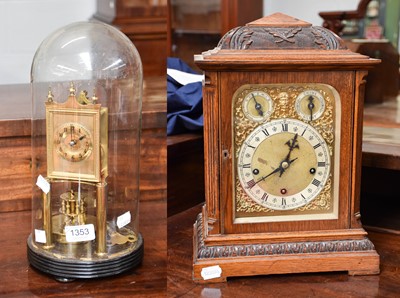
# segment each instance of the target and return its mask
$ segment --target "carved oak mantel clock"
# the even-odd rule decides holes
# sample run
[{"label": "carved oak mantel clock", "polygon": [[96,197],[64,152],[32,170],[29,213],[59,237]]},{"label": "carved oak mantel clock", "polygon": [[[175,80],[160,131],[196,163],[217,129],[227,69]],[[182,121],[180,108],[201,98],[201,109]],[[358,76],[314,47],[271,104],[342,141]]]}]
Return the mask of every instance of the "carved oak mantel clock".
[{"label": "carved oak mantel clock", "polygon": [[203,92],[206,188],[206,203],[194,226],[194,258],[193,275],[195,281],[225,281],[227,277],[302,272],[346,271],[353,275],[379,273],[379,257],[361,225],[359,211],[363,96],[367,69],[380,61],[348,51],[338,37],[328,30],[279,13],[231,30],[220,41],[218,47],[195,57],[195,62],[205,73]]}]

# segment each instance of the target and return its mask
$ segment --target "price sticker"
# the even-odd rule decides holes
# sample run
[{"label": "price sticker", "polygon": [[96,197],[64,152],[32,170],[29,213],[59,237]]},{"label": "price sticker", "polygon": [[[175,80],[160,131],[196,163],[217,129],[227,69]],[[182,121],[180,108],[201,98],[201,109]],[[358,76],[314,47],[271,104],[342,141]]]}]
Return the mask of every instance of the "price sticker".
[{"label": "price sticker", "polygon": [[37,179],[36,185],[47,195],[50,190],[50,185],[49,183],[43,176],[39,175]]},{"label": "price sticker", "polygon": [[130,211],[128,211],[121,215],[117,218],[117,224],[118,228],[121,228],[125,226],[131,222],[131,215]]},{"label": "price sticker", "polygon": [[210,279],[217,278],[221,277],[222,271],[221,267],[219,265],[215,265],[215,266],[206,267],[202,268],[201,275],[205,281]]},{"label": "price sticker", "polygon": [[88,225],[67,226],[65,227],[66,241],[69,242],[77,242],[90,241],[95,239],[95,234],[94,225],[92,224],[86,224]]},{"label": "price sticker", "polygon": [[44,230],[35,229],[35,241],[38,243],[46,243],[46,234]]}]

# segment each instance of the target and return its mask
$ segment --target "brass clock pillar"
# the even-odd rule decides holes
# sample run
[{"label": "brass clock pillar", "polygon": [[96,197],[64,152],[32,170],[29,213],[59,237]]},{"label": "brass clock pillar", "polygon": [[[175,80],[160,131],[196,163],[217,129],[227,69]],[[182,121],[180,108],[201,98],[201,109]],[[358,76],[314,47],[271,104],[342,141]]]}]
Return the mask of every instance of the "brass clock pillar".
[{"label": "brass clock pillar", "polygon": [[361,224],[359,211],[363,101],[367,70],[380,61],[348,51],[338,36],[326,29],[277,13],[231,30],[220,40],[218,47],[195,57],[195,62],[205,73],[203,92],[206,203],[194,226],[193,278],[197,282],[211,282],[226,281],[226,277],[304,272],[345,271],[352,275],[379,273],[379,257]]}]

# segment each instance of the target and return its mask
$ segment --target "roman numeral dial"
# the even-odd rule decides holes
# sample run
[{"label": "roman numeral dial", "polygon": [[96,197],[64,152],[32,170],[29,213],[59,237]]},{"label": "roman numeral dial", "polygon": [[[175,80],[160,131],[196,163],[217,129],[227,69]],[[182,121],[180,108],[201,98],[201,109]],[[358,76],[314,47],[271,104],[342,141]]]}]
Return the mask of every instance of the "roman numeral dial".
[{"label": "roman numeral dial", "polygon": [[331,154],[329,148],[324,139],[311,125],[295,119],[287,119],[273,120],[260,125],[249,134],[243,143],[239,151],[236,168],[240,182],[246,194],[255,202],[265,207],[276,210],[289,210],[303,206],[315,199],[324,187],[330,175]]}]

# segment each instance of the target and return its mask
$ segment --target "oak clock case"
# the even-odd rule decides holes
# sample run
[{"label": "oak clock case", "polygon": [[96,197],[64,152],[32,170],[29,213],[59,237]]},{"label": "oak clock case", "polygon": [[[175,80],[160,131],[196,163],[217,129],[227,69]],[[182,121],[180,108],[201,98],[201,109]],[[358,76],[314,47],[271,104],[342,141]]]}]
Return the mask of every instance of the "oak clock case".
[{"label": "oak clock case", "polygon": [[203,102],[204,119],[206,203],[194,226],[193,278],[197,282],[221,282],[232,276],[239,276],[304,272],[345,271],[352,275],[363,274],[375,274],[379,272],[379,257],[361,224],[359,205],[363,95],[368,69],[380,61],[350,52],[338,37],[328,30],[282,14],[277,13],[233,29],[222,38],[216,48],[195,57],[196,64],[204,71]]},{"label": "oak clock case", "polygon": [[79,22],[61,28],[44,40],[35,55],[31,69],[32,89],[32,171],[33,175],[32,216],[32,232],[28,239],[28,260],[33,267],[61,281],[104,277],[122,273],[138,266],[142,260],[144,247],[138,224],[140,133],[142,85],[142,67],[140,57],[134,45],[118,30],[105,24],[92,22]]}]

